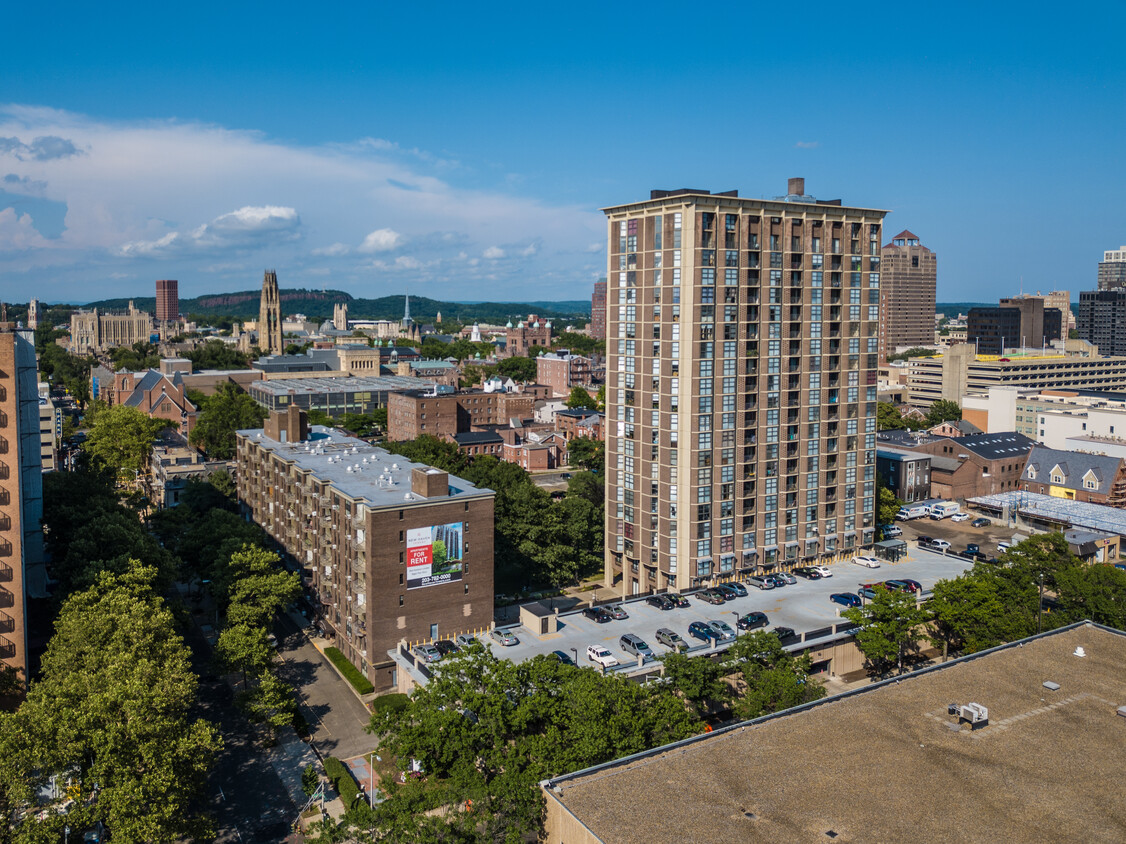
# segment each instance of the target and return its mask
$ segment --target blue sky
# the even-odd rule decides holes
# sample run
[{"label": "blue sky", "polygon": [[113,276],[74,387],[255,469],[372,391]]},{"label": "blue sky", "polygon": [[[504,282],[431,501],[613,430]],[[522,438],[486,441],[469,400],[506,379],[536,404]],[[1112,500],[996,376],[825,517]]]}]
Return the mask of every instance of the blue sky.
[{"label": "blue sky", "polygon": [[652,187],[697,187],[763,197],[783,193],[787,176],[802,175],[815,196],[890,210],[888,234],[908,227],[939,253],[939,299],[988,301],[1020,290],[1092,289],[1102,251],[1126,243],[1126,65],[1121,46],[1126,10],[1123,3],[987,5],[819,4],[436,4],[245,4],[176,6],[63,4],[41,11],[26,3],[4,12],[10,37],[0,53],[0,299],[82,301],[113,295],[151,295],[155,278],[179,278],[182,296],[255,287],[264,267],[276,267],[283,287],[336,287],[364,297],[409,292],[444,299],[583,299],[605,269],[605,225],[599,207],[645,198]]}]

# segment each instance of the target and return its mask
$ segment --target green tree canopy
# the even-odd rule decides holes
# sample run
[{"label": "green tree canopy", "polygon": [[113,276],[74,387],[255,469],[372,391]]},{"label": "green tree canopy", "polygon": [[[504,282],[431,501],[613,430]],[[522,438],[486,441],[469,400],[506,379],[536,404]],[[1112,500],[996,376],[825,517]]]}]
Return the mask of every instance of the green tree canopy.
[{"label": "green tree canopy", "polygon": [[208,370],[221,370],[248,369],[251,361],[247,355],[221,340],[213,339],[201,344],[197,348],[186,353],[185,357],[191,360],[195,371]]},{"label": "green tree canopy", "polygon": [[518,382],[536,382],[538,368],[536,361],[533,357],[513,356],[499,361],[495,366],[496,372],[500,375],[509,377]]},{"label": "green tree canopy", "polygon": [[605,442],[587,437],[575,437],[568,442],[567,452],[569,465],[602,475],[604,471],[605,453]]},{"label": "green tree canopy", "polygon": [[133,479],[146,467],[153,443],[162,430],[176,425],[164,419],[151,419],[138,409],[127,405],[114,405],[100,411],[97,415],[84,447],[92,462],[101,469],[115,474],[119,482],[125,482]]},{"label": "green tree canopy", "polygon": [[906,429],[907,425],[904,421],[900,412],[894,404],[887,402],[877,402],[877,431],[900,430]]},{"label": "green tree canopy", "polygon": [[593,396],[585,388],[576,385],[572,389],[570,394],[565,403],[568,408],[584,408],[593,410],[597,409],[598,403],[597,399]]},{"label": "green tree canopy", "polygon": [[875,676],[884,677],[894,668],[903,674],[905,658],[919,650],[919,641],[923,634],[922,626],[929,618],[928,611],[918,608],[914,595],[887,589],[881,585],[875,588],[875,596],[866,606],[844,610],[842,616],[858,624],[855,633],[858,648],[863,653],[870,672]]},{"label": "green tree canopy", "polygon": [[191,444],[201,448],[213,459],[229,459],[234,456],[236,444],[235,431],[261,427],[267,412],[247,394],[233,384],[221,384],[213,395],[204,399],[195,425],[189,438]]},{"label": "green tree canopy", "polygon": [[929,409],[926,416],[926,426],[933,427],[947,421],[954,421],[962,419],[962,410],[955,402],[943,399],[939,399],[934,402]]},{"label": "green tree canopy", "polygon": [[109,356],[116,371],[130,371],[134,372],[160,367],[160,357],[157,345],[144,341],[139,341],[128,347],[117,347],[110,349]]}]

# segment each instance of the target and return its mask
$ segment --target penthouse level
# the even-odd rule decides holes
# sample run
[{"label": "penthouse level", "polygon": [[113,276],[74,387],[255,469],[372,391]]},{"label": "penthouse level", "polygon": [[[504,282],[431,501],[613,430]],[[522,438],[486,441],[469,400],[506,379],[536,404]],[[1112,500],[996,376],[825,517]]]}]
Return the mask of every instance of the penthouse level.
[{"label": "penthouse level", "polygon": [[303,565],[305,586],[314,596],[322,631],[381,692],[396,688],[399,679],[388,653],[401,641],[441,638],[486,629],[492,624],[494,492],[431,467],[414,463],[329,428],[308,426],[303,411],[294,408],[271,414],[264,429],[237,432],[238,496],[244,511]]}]

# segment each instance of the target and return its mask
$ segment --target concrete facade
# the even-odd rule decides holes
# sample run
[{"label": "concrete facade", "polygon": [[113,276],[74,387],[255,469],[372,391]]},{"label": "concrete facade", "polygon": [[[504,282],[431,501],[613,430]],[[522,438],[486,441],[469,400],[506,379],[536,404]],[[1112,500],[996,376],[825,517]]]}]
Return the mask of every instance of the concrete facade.
[{"label": "concrete facade", "polygon": [[607,279],[600,279],[595,282],[592,298],[592,304],[590,330],[590,336],[595,339],[606,340],[606,325],[607,303],[606,297],[607,287]]},{"label": "concrete facade", "polygon": [[881,251],[880,319],[879,332],[881,361],[901,347],[926,347],[934,344],[934,316],[936,308],[937,254],[921,244],[919,238],[910,231],[905,230],[894,237]]},{"label": "concrete facade", "polygon": [[151,315],[139,311],[131,301],[125,314],[104,313],[96,309],[89,311],[78,311],[71,315],[70,336],[70,350],[79,356],[105,351],[110,348],[133,345],[138,342],[149,342],[153,333],[153,323]]},{"label": "concrete facade", "polygon": [[280,294],[276,272],[267,269],[264,273],[260,303],[259,319],[257,324],[258,340],[258,348],[265,354],[281,354],[284,350],[282,339],[282,318],[280,306]]}]

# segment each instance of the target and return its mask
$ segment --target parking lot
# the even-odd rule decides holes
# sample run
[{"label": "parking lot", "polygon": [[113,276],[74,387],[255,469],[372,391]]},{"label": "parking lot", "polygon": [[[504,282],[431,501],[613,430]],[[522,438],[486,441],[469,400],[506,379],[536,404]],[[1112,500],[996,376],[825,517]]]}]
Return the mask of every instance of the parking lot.
[{"label": "parking lot", "polygon": [[690,607],[662,611],[636,598],[624,604],[630,618],[601,624],[578,613],[560,615],[558,632],[535,636],[523,626],[510,628],[520,640],[517,645],[505,647],[485,636],[481,637],[495,655],[518,662],[559,649],[585,666],[587,646],[604,645],[620,663],[636,665],[637,659],[623,650],[619,643],[620,637],[628,632],[640,635],[658,656],[669,650],[655,641],[655,630],[665,626],[680,634],[693,648],[693,653],[707,653],[715,647],[688,636],[688,626],[695,621],[723,620],[734,629],[736,618],[754,610],[766,613],[770,622],[767,630],[777,626],[789,627],[800,633],[824,628],[840,621],[839,611],[844,608],[828,599],[833,592],[855,592],[861,584],[899,578],[918,580],[927,591],[939,580],[955,577],[972,565],[967,560],[915,548],[912,541],[907,557],[895,564],[883,562],[879,569],[869,569],[847,562],[831,565],[832,577],[810,581],[799,577],[796,584],[764,591],[751,587],[747,595],[718,605],[707,604],[695,597],[690,597]]},{"label": "parking lot", "polygon": [[[998,540],[1010,540],[1016,532],[1014,528],[1002,524],[999,520],[991,519],[991,526],[977,528],[971,527],[973,520],[983,514],[968,510],[972,519],[960,522],[954,522],[949,518],[938,521],[927,518],[922,518],[896,523],[903,531],[901,538],[913,543],[920,535],[948,541],[951,545],[951,552],[963,551],[968,543],[979,544],[981,552],[994,556],[998,553],[997,544]],[[1027,538],[1027,532],[1020,537]]]}]

